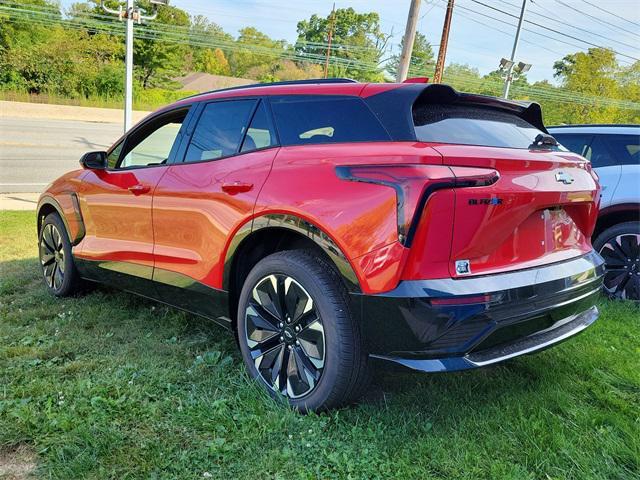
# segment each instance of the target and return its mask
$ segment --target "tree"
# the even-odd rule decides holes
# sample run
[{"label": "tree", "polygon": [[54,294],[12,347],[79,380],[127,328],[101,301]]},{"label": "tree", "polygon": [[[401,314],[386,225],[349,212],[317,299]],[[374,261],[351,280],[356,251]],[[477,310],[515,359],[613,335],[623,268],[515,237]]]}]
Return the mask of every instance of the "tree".
[{"label": "tree", "polygon": [[443,78],[443,83],[450,85],[462,92],[477,92],[482,82],[481,76],[477,68],[464,64],[451,63],[445,67]]},{"label": "tree", "polygon": [[214,50],[207,48],[208,49],[203,49],[199,56],[199,60],[195,65],[195,70],[217,75],[230,75],[230,68],[229,63],[223,51],[219,47]]},{"label": "tree", "polygon": [[[560,80],[562,87],[578,94],[598,98],[619,98],[620,90],[616,77],[620,70],[614,53],[610,50],[602,48],[591,48],[586,52],[580,52],[568,55],[554,64],[554,76]],[[604,123],[615,122],[619,115],[619,111],[616,107],[603,105],[598,102],[588,103],[575,101],[566,105],[566,117],[579,119],[586,123]]]},{"label": "tree", "polygon": [[[146,88],[167,84],[170,79],[178,76],[183,73],[188,47],[187,43],[188,39],[187,29],[190,25],[189,15],[183,10],[170,6],[158,6],[158,14],[153,24],[140,26],[137,31],[145,33],[151,38],[142,37],[134,38],[134,77]],[[148,12],[152,11],[153,7],[148,0],[139,0],[138,5]]]},{"label": "tree", "polygon": [[299,21],[297,25],[298,38],[295,47],[295,51],[299,56],[307,59],[311,62],[323,64],[327,49],[328,34],[333,22],[333,27],[331,56],[331,61],[329,69],[329,76],[336,77],[348,77],[363,81],[384,81],[384,76],[380,65],[389,37],[381,32],[378,13],[358,13],[353,8],[337,9],[333,20],[331,14],[326,17],[321,17],[315,14],[308,20]]},{"label": "tree", "polygon": [[269,65],[283,55],[286,42],[283,40],[273,40],[268,36],[253,27],[246,27],[240,30],[240,34],[235,43],[235,50],[229,55],[229,62],[232,74],[241,77],[247,73],[250,69],[255,67]]},{"label": "tree", "polygon": [[198,15],[191,18],[189,32],[189,49],[185,63],[185,69],[190,71],[195,70],[214,74],[229,75],[230,69],[228,59],[234,40],[232,36],[224,31],[219,25],[211,21],[203,15]]},{"label": "tree", "polygon": [[[429,76],[433,70],[434,62],[434,54],[432,46],[424,34],[416,31],[408,77],[425,76]],[[392,56],[387,65],[386,69],[395,79],[399,64],[400,54]],[[404,47],[404,35],[400,47],[400,52]]]},{"label": "tree", "polygon": [[320,78],[323,74],[323,69],[320,65],[307,63],[303,62],[299,63],[289,60],[280,60],[269,65],[262,65],[254,67],[248,70],[246,76],[261,82],[269,82],[293,80],[299,80],[313,78]]}]

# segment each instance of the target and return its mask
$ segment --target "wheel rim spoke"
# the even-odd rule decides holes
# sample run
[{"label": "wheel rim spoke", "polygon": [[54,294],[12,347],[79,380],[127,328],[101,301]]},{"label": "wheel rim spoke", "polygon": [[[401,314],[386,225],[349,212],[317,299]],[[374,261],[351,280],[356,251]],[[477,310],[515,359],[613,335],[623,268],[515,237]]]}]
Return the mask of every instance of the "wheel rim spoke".
[{"label": "wheel rim spoke", "polygon": [[324,330],[319,320],[316,320],[298,334],[298,340],[303,351],[316,368],[322,368],[324,365]]},{"label": "wheel rim spoke", "polygon": [[44,252],[43,254],[41,251],[41,262],[43,266],[47,266],[54,262],[55,262],[55,256],[52,254],[48,252]]},{"label": "wheel rim spoke", "polygon": [[290,353],[287,365],[287,395],[292,398],[300,397],[312,389],[315,385],[315,378],[304,368],[299,349],[295,348]]},{"label": "wheel rim spoke", "polygon": [[278,280],[275,275],[270,275],[259,282],[257,286],[253,290],[253,298],[257,304],[262,306],[270,314],[277,319],[282,318],[283,314],[281,301],[278,292]]},{"label": "wheel rim spoke", "polygon": [[274,274],[262,278],[255,286],[245,312],[245,339],[249,348],[250,355],[261,378],[269,388],[289,398],[298,398],[308,394],[315,388],[321,376],[325,358],[325,344],[323,323],[315,308],[314,301],[307,291],[293,278],[282,274]]},{"label": "wheel rim spoke", "polygon": [[252,347],[278,335],[279,331],[276,324],[271,321],[271,316],[267,313],[265,316],[266,311],[258,305],[250,304],[247,309],[246,314],[247,335],[249,346]]},{"label": "wheel rim spoke", "polygon": [[50,288],[53,288],[53,275],[55,271],[56,267],[56,263],[54,263],[47,265],[44,269],[44,273],[45,279],[47,283]]},{"label": "wheel rim spoke", "polygon": [[313,302],[307,293],[295,282],[289,276],[284,282],[284,303],[286,312],[288,315],[291,322],[296,322],[305,314],[309,312],[313,309]]},{"label": "wheel rim spoke", "polygon": [[56,267],[53,279],[54,288],[58,289],[61,287],[63,280],[63,274],[61,270],[60,265],[59,263],[56,263]]},{"label": "wheel rim spoke", "polygon": [[45,244],[47,249],[51,252],[55,252],[55,245],[52,236],[52,228],[53,228],[51,224],[47,224],[44,228],[42,238]]}]

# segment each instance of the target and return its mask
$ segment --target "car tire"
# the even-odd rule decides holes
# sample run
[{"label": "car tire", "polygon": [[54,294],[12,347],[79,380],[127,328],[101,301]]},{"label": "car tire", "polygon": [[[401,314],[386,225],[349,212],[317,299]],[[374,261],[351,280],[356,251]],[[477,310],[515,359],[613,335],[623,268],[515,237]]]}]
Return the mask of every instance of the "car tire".
[{"label": "car tire", "polygon": [[351,315],[346,287],[332,265],[311,251],[303,250],[291,250],[272,254],[259,261],[247,276],[240,295],[237,322],[238,339],[243,358],[249,372],[274,398],[283,398],[295,409],[303,413],[330,409],[354,402],[363,393],[370,378],[367,358],[362,345],[359,326]]},{"label": "car tire", "polygon": [[64,223],[57,213],[51,213],[45,217],[39,232],[39,258],[45,284],[48,290],[54,295],[60,297],[70,296],[79,292],[81,281],[72,256],[71,245]]},{"label": "car tire", "polygon": [[604,257],[606,270],[604,280],[604,291],[611,298],[619,299],[640,300],[640,222],[625,222],[613,226],[600,233],[593,243],[594,249]]}]

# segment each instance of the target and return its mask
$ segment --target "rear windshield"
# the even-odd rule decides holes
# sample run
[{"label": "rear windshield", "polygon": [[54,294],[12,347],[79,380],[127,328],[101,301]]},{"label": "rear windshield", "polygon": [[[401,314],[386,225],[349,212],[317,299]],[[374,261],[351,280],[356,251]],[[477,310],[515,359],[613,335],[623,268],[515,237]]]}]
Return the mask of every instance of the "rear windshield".
[{"label": "rear windshield", "polygon": [[531,147],[536,136],[542,132],[521,118],[514,114],[490,108],[475,106],[430,103],[414,106],[413,114],[416,136],[419,141],[428,142],[526,149]]},{"label": "rear windshield", "polygon": [[328,143],[376,141],[389,141],[389,136],[365,103],[359,97],[335,96],[290,96],[271,99],[272,108],[282,145],[294,145]]}]

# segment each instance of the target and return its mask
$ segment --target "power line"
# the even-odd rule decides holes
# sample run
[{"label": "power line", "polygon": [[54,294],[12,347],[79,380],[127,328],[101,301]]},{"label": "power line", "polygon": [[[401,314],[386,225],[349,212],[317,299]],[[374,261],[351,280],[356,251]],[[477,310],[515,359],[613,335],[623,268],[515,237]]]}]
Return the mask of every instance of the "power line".
[{"label": "power line", "polygon": [[640,23],[633,22],[625,18],[607,10],[601,7],[586,0],[581,0],[585,3],[603,12],[613,16],[619,19],[627,22],[632,25],[636,27],[640,27]]},{"label": "power line", "polygon": [[[574,29],[579,30],[588,34],[600,37],[606,40],[620,44],[635,50],[637,47],[636,45],[632,45],[600,34],[586,29],[572,24],[566,21],[551,17],[548,15],[542,14],[534,11],[530,11],[532,14],[554,22],[559,24],[563,26],[567,26]],[[502,2],[515,8],[519,8],[518,6],[511,3],[505,0],[501,0]],[[537,6],[541,8],[545,8],[537,3],[531,2],[533,6]],[[546,7],[545,10],[550,11]],[[553,13],[556,15],[558,13]]]},{"label": "power line", "polygon": [[[610,48],[605,47],[574,36],[537,23],[530,20],[524,20],[528,23],[543,29],[572,39],[597,48],[601,48],[609,50],[618,55],[626,57],[636,61],[640,60],[640,59],[617,51]],[[496,11],[513,18],[517,18],[519,17],[496,7],[487,4],[478,0],[469,0],[490,9]],[[562,4],[565,4],[559,0],[554,0]]]},{"label": "power line", "polygon": [[[481,13],[463,6],[464,5],[458,5],[457,15],[461,16],[473,22],[486,27],[492,30],[503,34],[512,38],[513,36],[513,32],[508,32],[497,27],[486,23],[468,14],[464,11],[460,12],[459,8],[488,18],[492,20],[496,20],[495,18]],[[558,55],[562,56],[565,54],[547,47],[523,38],[521,41],[532,45]],[[497,20],[497,21],[506,25],[513,26],[515,25],[511,24]],[[446,8],[442,5],[438,4],[438,8]],[[547,38],[553,39],[554,38],[545,36]]]},{"label": "power line", "polygon": [[[523,27],[523,30],[536,35],[577,48],[582,49],[583,47],[579,45],[560,39],[551,36],[525,27]],[[509,26],[515,27],[515,25],[504,20],[499,19],[495,17],[478,11],[462,5],[459,5],[459,8],[473,13]],[[526,42],[534,45],[541,46],[537,44],[532,42]],[[508,34],[511,36],[513,34]]]},{"label": "power line", "polygon": [[623,28],[616,24],[607,21],[596,16],[590,14],[568,4],[560,0],[554,0],[558,3],[568,8],[588,17],[594,20],[599,23],[613,27],[616,31],[618,29],[637,36],[639,32],[632,32]]}]

